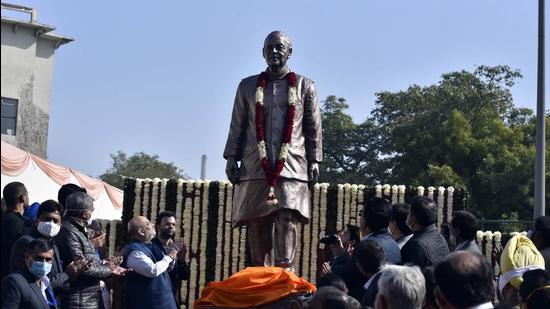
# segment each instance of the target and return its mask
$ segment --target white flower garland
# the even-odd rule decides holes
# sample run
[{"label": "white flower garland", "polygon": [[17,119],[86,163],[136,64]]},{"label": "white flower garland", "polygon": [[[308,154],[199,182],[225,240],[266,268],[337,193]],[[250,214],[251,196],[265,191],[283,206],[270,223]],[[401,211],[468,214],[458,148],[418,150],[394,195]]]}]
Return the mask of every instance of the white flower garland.
[{"label": "white flower garland", "polygon": [[223,241],[223,228],[225,224],[224,221],[224,215],[225,195],[226,181],[221,181],[219,185],[218,200],[219,198],[218,219],[217,232],[216,239],[217,237],[216,250],[216,260],[215,281],[221,281],[222,265],[218,265],[223,259],[222,251]]},{"label": "white flower garland", "polygon": [[351,186],[349,183],[345,183],[347,184],[344,184],[344,217],[343,228],[350,222],[351,202]]},{"label": "white flower garland", "polygon": [[143,216],[147,216],[150,201],[149,194],[151,182],[151,179],[147,178],[146,178],[144,182],[144,187],[143,192],[144,190],[143,206],[143,210],[141,214]]},{"label": "white flower garland", "polygon": [[398,193],[399,191],[398,198],[398,203],[405,203],[405,199],[406,187],[405,185],[399,185],[398,188]]},{"label": "white flower garland", "polygon": [[[320,211],[320,235],[324,237],[326,234],[326,223],[327,201],[327,193],[329,184],[327,183],[322,183],[321,186],[321,191],[320,202],[321,206]],[[320,244],[320,248],[323,249],[325,248],[324,244]]]},{"label": "white flower garland", "polygon": [[158,204],[159,200],[158,196],[159,190],[158,185],[161,181],[160,178],[154,178],[153,181],[152,186],[151,212],[150,221],[154,223],[156,222],[157,213],[158,209]]},{"label": "white flower garland", "polygon": [[303,256],[302,263],[303,277],[307,279],[308,279],[310,275],[309,271],[310,261],[309,254],[311,251],[311,235],[309,231],[309,225],[305,225],[304,228],[305,226],[304,232],[302,236],[304,241]]},{"label": "white flower garland", "polygon": [[239,243],[240,237],[240,228],[233,228],[232,231],[232,248],[231,252],[232,256],[231,270],[232,274],[235,274],[238,270],[238,261],[240,245]]},{"label": "white flower garland", "polygon": [[133,216],[137,216],[140,215],[141,201],[141,194],[142,180],[140,179],[136,179],[135,186],[135,199],[133,212]]},{"label": "white flower garland", "polygon": [[[177,184],[176,207],[176,238],[180,238],[182,227],[183,229],[182,214],[183,190],[183,186],[184,180],[180,178],[180,179],[177,180]],[[190,244],[186,242],[185,245],[187,246]]]},{"label": "white flower garland", "polygon": [[240,241],[239,258],[239,262],[238,271],[239,271],[245,268],[246,250],[246,244],[247,238],[246,227],[244,226],[240,228]]},{"label": "white flower garland", "polygon": [[437,224],[440,229],[443,222],[443,220],[444,196],[445,188],[441,186],[439,188],[438,186],[437,206]]},{"label": "white flower garland", "polygon": [[109,256],[114,256],[116,252],[115,253],[116,247],[117,232],[116,230],[118,222],[120,222],[120,220],[111,220],[110,223],[109,242],[109,248],[108,253],[109,251]]},{"label": "white flower garland", "polygon": [[358,205],[359,211],[362,211],[362,208],[364,204],[364,191],[366,187],[365,185],[361,184],[362,185],[358,185]]},{"label": "white flower garland", "polygon": [[375,197],[377,197],[381,198],[382,196],[382,185],[379,184],[375,186]]},{"label": "white flower garland", "polygon": [[485,248],[485,257],[489,260],[487,261],[491,261],[492,253],[492,246],[493,234],[491,231],[487,231],[484,233],[486,245]]},{"label": "white flower garland", "polygon": [[428,188],[428,197],[433,200],[434,196],[434,194],[435,188],[431,186],[429,187]]},{"label": "white flower garland", "polygon": [[398,203],[398,188],[400,188],[396,185],[393,185],[391,188],[392,192],[392,196],[391,201],[392,204]]},{"label": "white flower garland", "polygon": [[385,196],[389,197],[391,193],[391,186],[388,184],[384,184],[383,187],[383,196]]},{"label": "white flower garland", "polygon": [[231,224],[232,203],[233,187],[232,183],[228,183],[227,188],[227,200],[224,219],[224,238],[225,242],[224,247],[223,254],[225,254],[224,263],[224,277],[222,280],[229,277],[231,275],[231,271],[229,263],[229,257],[231,250]]},{"label": "white flower garland", "polygon": [[303,274],[299,273],[301,266],[302,256],[301,258],[302,251],[301,244],[303,235],[302,230],[302,224],[298,222],[296,226],[297,232],[296,242],[297,246],[296,247],[295,260],[294,265],[296,274],[300,275],[298,276],[303,276]]},{"label": "white flower garland", "polygon": [[[495,247],[501,247],[501,243],[502,233],[498,231],[493,234],[493,235],[495,243]],[[494,266],[494,273],[495,275],[499,275],[500,273],[499,261],[496,261],[495,265]],[[492,263],[492,260],[491,261]]]},{"label": "white flower garland", "polygon": [[357,204],[358,196],[358,186],[354,183],[351,187],[351,203],[352,219],[350,220],[350,224],[357,225],[359,212],[358,214],[358,202]]},{"label": "white flower garland", "polygon": [[422,186],[418,186],[417,189],[417,195],[420,196],[424,196],[424,194],[425,188]]},{"label": "white flower garland", "polygon": [[[184,202],[183,213],[181,223],[182,237],[184,238],[184,242],[190,250],[192,247],[191,230],[192,216],[192,212],[193,202],[192,197],[186,197]],[[183,281],[182,286],[181,295],[182,299],[186,299],[190,300],[191,294],[193,291],[191,286],[191,282],[196,274],[191,273],[189,280]],[[185,190],[189,196],[193,189],[194,184],[194,180],[184,181],[186,188]],[[193,259],[189,259],[189,264],[190,270],[192,265]],[[187,287],[189,287],[191,292],[188,296]],[[193,302],[189,301],[190,305]]]},{"label": "white flower garland", "polygon": [[160,201],[159,204],[159,212],[164,212],[166,209],[166,190],[168,179],[164,178],[161,181]]},{"label": "white flower garland", "polygon": [[210,181],[206,180],[205,179],[203,187],[203,198],[201,207],[202,209],[202,224],[201,228],[202,232],[201,234],[200,249],[200,265],[199,269],[200,277],[199,283],[200,289],[204,288],[206,281],[206,250],[208,231],[208,220],[209,198],[209,189]]},{"label": "white flower garland", "polygon": [[[198,180],[189,183],[194,183],[194,189],[192,185],[191,190],[195,189],[194,190],[193,208],[192,219],[193,220],[192,227],[192,234],[191,232],[192,242],[191,247],[193,252],[198,253],[199,247],[200,235],[199,231],[200,227],[200,221],[201,201],[200,188],[202,184],[202,180]],[[198,260],[195,256],[195,258],[191,259],[190,274],[190,289],[189,302],[193,304],[196,298],[197,298],[196,291],[197,282],[199,277],[198,266]]]},{"label": "white flower garland", "polygon": [[476,241],[481,251],[483,248],[483,238],[484,234],[483,231],[478,230],[476,233]]},{"label": "white flower garland", "polygon": [[450,223],[452,219],[453,207],[453,199],[454,189],[452,186],[447,188],[447,212],[446,216],[447,218],[447,222]]},{"label": "white flower garland", "polygon": [[312,256],[310,265],[310,282],[316,282],[317,262],[317,255],[319,239],[319,208],[320,188],[320,184],[315,184],[313,188],[313,193],[312,216],[311,214],[312,220],[312,226],[313,230],[312,237],[312,241],[311,256]]},{"label": "white flower garland", "polygon": [[342,229],[343,211],[344,206],[343,205],[343,187],[345,187],[341,184],[338,184],[337,188],[337,213],[336,228],[338,232]]}]

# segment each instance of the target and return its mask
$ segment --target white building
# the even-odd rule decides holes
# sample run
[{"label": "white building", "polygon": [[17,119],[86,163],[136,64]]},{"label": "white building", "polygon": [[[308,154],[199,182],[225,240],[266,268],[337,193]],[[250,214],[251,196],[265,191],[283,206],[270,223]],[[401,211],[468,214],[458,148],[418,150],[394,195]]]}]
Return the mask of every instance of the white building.
[{"label": "white building", "polygon": [[[53,77],[53,68],[55,51],[59,46],[71,42],[72,38],[51,33],[55,28],[51,26],[37,23],[37,10],[12,4],[2,3],[1,32],[1,139],[13,145],[43,158],[46,157],[51,89]],[[5,14],[14,12],[29,16],[28,20],[5,16]]]}]

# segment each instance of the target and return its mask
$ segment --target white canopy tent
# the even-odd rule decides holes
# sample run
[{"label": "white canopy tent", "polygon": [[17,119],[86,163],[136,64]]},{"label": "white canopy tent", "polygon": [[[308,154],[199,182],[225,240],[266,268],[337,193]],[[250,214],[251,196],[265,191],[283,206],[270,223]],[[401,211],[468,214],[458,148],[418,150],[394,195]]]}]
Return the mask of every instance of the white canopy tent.
[{"label": "white canopy tent", "polygon": [[30,203],[36,202],[40,203],[49,199],[57,200],[57,193],[62,184],[72,183],[80,186],[86,188],[88,192],[95,200],[94,204],[95,208],[92,218],[96,219],[115,220],[120,220],[122,215],[123,191],[108,184],[100,180],[94,179],[79,172],[50,162],[22,150],[3,141],[1,143],[1,183],[2,189],[9,183],[15,181],[23,183],[28,190]]}]

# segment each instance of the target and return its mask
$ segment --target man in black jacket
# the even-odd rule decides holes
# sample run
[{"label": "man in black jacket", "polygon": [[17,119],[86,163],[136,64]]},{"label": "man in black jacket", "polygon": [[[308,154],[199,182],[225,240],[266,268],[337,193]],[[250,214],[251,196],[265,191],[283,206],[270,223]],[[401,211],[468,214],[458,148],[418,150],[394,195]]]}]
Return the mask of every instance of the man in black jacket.
[{"label": "man in black jacket", "polygon": [[[152,241],[157,241],[162,245],[165,254],[170,253],[171,246],[172,246],[176,243],[175,236],[176,222],[175,213],[171,211],[164,211],[157,216],[156,221],[157,237]],[[179,252],[177,259],[169,266],[174,267],[169,272],[169,276],[176,301],[178,306],[181,302],[181,296],[179,292],[181,287],[181,280],[188,280],[190,274],[188,265],[185,260],[185,258],[187,251],[184,244]]]},{"label": "man in black jacket", "polygon": [[19,238],[12,247],[10,258],[10,272],[18,270],[24,267],[25,263],[25,257],[28,247],[33,240],[38,238],[42,238],[48,241],[52,247],[54,252],[51,271],[48,275],[52,288],[56,296],[61,295],[62,292],[69,290],[70,285],[70,281],[75,281],[79,272],[85,268],[85,263],[72,263],[66,266],[64,272],[58,248],[53,241],[53,237],[57,235],[61,227],[61,206],[56,201],[48,200],[41,204],[37,212],[37,218],[35,222],[35,228],[31,231],[29,235],[25,235]]},{"label": "man in black jacket", "polygon": [[3,195],[6,205],[6,213],[2,216],[1,239],[1,276],[3,277],[9,274],[9,259],[11,250],[16,240],[27,233],[30,229],[30,225],[27,219],[23,215],[24,211],[29,205],[29,199],[27,190],[23,184],[19,182],[13,182],[6,185],[3,190]]},{"label": "man in black jacket", "polygon": [[481,254],[481,251],[478,246],[475,240],[478,227],[477,219],[473,214],[467,211],[460,210],[453,213],[453,216],[450,227],[450,234],[451,242],[456,246],[454,251],[469,251],[473,253]]},{"label": "man in black jacket", "polygon": [[95,253],[95,249],[90,241],[87,231],[87,223],[90,219],[91,215],[94,210],[93,199],[85,193],[81,192],[76,192],[67,197],[65,206],[67,212],[59,234],[55,237],[55,241],[59,248],[60,255],[64,264],[67,265],[83,256],[90,264],[89,268],[81,273],[78,281],[71,285],[70,290],[65,293],[62,298],[62,308],[87,308],[94,309],[99,307],[101,299],[100,288],[100,281],[110,276],[122,276],[127,270],[118,266],[112,269],[105,265],[101,264]]},{"label": "man in black jacket", "polygon": [[435,225],[437,210],[435,202],[430,198],[422,196],[417,196],[411,200],[409,214],[407,218],[407,224],[413,231],[413,237],[405,244],[401,250],[402,260],[403,264],[413,264],[423,268],[434,264],[442,260],[449,253],[449,249],[445,240],[438,230]]}]

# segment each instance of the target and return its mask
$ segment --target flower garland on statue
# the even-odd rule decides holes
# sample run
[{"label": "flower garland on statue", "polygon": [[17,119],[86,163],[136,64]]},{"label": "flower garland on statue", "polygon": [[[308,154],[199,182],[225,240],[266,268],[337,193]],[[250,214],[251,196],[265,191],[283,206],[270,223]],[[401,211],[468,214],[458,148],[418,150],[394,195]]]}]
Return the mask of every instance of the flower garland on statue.
[{"label": "flower garland on statue", "polygon": [[287,73],[288,87],[288,106],[287,115],[283,132],[281,148],[274,170],[271,169],[267,153],[265,141],[265,118],[264,95],[264,91],[267,81],[267,72],[262,72],[259,76],[255,94],[256,108],[255,120],[256,124],[256,133],[258,148],[261,164],[268,182],[270,189],[267,199],[267,205],[274,205],[278,202],[275,196],[275,187],[278,181],[288,155],[289,149],[289,145],[291,140],[295,115],[295,105],[298,101],[297,94],[297,78],[295,73],[291,72]]}]

